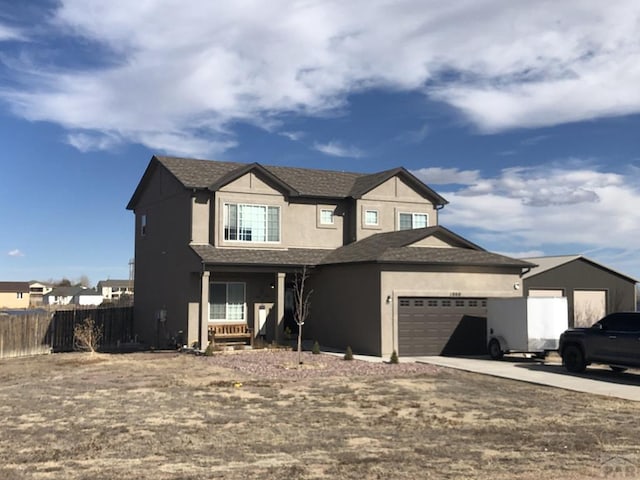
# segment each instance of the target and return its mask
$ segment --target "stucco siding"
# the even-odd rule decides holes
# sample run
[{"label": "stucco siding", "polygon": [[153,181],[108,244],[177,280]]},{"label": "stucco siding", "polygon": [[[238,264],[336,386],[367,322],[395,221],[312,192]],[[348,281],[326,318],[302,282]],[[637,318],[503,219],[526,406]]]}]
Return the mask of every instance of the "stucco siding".
[{"label": "stucco siding", "polygon": [[211,241],[210,214],[210,202],[213,195],[205,191],[192,196],[191,215],[191,242],[196,243],[207,244]]},{"label": "stucco siding", "polygon": [[357,353],[380,355],[381,350],[379,297],[380,299],[380,277],[377,265],[336,265],[320,267],[314,270],[310,279],[313,294],[311,300],[310,317],[304,328],[304,337],[310,340],[316,340],[324,346],[345,349],[348,345]]},{"label": "stucco siding", "polygon": [[[283,236],[287,247],[308,248],[336,248],[343,245],[344,229],[342,209],[338,203],[305,203],[295,202],[287,205],[282,216],[282,226]],[[333,224],[321,224],[321,210],[329,210],[333,212]]]},{"label": "stucco siding", "polygon": [[[434,226],[438,224],[437,211],[432,202],[424,198],[400,179],[394,177],[376,187],[356,201],[355,210],[355,223],[356,239],[360,240],[377,233],[398,230],[398,219],[399,213],[420,213],[428,215],[428,226]],[[377,211],[378,221],[377,225],[370,225],[365,221],[367,209]]]},{"label": "stucco siding", "polygon": [[[343,244],[344,236],[344,207],[342,202],[318,202],[307,200],[288,201],[283,194],[260,179],[254,173],[250,173],[221,188],[215,195],[215,209],[213,213],[215,221],[211,222],[215,229],[213,237],[215,246],[242,248],[337,248]],[[280,240],[276,242],[251,242],[229,241],[224,239],[224,203],[250,204],[280,207]],[[323,225],[320,220],[320,216],[323,209],[334,211],[333,224]]]},{"label": "stucco siding", "polygon": [[434,236],[430,236],[409,246],[414,247],[418,247],[430,248],[428,247],[437,248],[451,248],[454,246],[450,243],[445,241]]},{"label": "stucco siding", "polygon": [[386,356],[398,349],[397,332],[397,312],[398,298],[406,296],[413,297],[475,297],[479,298],[496,297],[517,297],[522,295],[522,290],[514,287],[521,282],[519,269],[466,268],[453,271],[444,269],[438,270],[430,267],[429,271],[422,270],[418,267],[405,267],[395,268],[388,265],[381,273],[381,292],[378,305],[381,311],[381,336],[382,340],[381,355]]},{"label": "stucco siding", "polygon": [[[194,291],[193,273],[201,269],[200,262],[189,246],[192,234],[192,200],[190,192],[181,187],[175,179],[162,168],[158,168],[149,180],[135,207],[136,221],[135,242],[134,329],[141,341],[157,347],[168,346],[182,331],[183,336],[188,334],[188,302],[199,300],[198,291]],[[146,228],[143,235],[141,221],[143,214],[146,219]]]}]

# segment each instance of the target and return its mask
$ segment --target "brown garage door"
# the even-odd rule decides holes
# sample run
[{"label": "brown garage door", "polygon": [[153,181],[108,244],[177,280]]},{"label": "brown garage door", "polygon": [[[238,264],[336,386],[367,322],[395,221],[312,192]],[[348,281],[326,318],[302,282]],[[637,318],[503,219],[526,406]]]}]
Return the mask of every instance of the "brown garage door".
[{"label": "brown garage door", "polygon": [[402,356],[437,355],[474,355],[486,353],[486,299],[467,298],[400,297],[398,311],[398,354]]}]

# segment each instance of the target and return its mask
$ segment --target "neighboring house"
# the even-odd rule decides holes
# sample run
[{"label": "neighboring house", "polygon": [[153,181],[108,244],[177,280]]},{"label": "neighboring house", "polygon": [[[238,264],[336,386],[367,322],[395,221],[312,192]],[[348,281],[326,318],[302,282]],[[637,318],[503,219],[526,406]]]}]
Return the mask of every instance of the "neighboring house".
[{"label": "neighboring house", "polygon": [[611,269],[581,255],[528,258],[525,260],[538,265],[523,276],[524,296],[567,296],[570,326],[590,326],[605,315],[615,311],[636,311],[636,279]]},{"label": "neighboring house", "polygon": [[438,212],[448,202],[404,168],[366,174],[153,156],[127,207],[135,212],[135,329],[142,340],[156,346],[166,346],[174,339],[206,348],[209,326],[224,323],[245,324],[268,340],[282,340],[284,327],[293,325],[293,276],[304,266],[312,267],[309,287],[313,289],[310,315],[304,327],[305,336],[327,346],[352,347],[356,352],[388,356],[394,349],[401,355],[484,352],[486,297],[520,296],[521,273],[534,264],[491,253],[438,225]]},{"label": "neighboring house", "polygon": [[30,297],[30,306],[37,306],[42,305],[43,301],[43,296],[51,291],[53,288],[51,285],[44,283],[34,281],[29,283]]},{"label": "neighboring house", "polygon": [[30,298],[29,287],[29,282],[22,282],[0,281],[0,308],[11,309],[25,309],[29,307]]},{"label": "neighboring house", "polygon": [[96,289],[104,298],[107,301],[116,302],[124,296],[133,296],[133,286],[131,280],[104,280],[98,282]]},{"label": "neighboring house", "polygon": [[70,303],[74,305],[83,306],[96,306],[101,304],[104,300],[103,296],[98,292],[94,289],[82,288],[83,289],[74,294],[72,298]]},{"label": "neighboring house", "polygon": [[80,306],[91,305],[100,305],[103,301],[103,297],[95,290],[79,285],[77,286],[61,286],[55,287],[49,292],[43,296],[43,305],[76,305]]},{"label": "neighboring house", "polygon": [[67,305],[72,304],[73,297],[81,291],[85,289],[85,287],[79,286],[56,286],[49,292],[43,295],[43,305]]}]

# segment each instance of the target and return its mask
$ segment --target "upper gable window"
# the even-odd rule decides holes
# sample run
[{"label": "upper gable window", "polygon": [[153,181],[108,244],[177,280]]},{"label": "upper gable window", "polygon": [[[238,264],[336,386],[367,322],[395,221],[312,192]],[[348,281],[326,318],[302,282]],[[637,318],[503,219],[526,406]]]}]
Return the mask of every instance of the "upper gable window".
[{"label": "upper gable window", "polygon": [[334,215],[333,210],[329,209],[322,209],[320,212],[320,223],[323,225],[333,225],[334,223]]},{"label": "upper gable window", "polygon": [[274,206],[247,204],[238,204],[224,203],[224,240],[231,241],[267,243],[265,242],[280,242],[280,207]]},{"label": "upper gable window", "polygon": [[428,215],[423,213],[399,213],[398,224],[398,230],[407,230],[412,229],[423,228],[428,226]]}]

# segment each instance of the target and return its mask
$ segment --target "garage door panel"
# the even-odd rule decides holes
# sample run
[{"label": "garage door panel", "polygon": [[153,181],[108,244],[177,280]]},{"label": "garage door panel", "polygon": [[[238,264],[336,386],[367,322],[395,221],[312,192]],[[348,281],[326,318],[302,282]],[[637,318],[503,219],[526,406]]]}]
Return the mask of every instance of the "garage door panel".
[{"label": "garage door panel", "polygon": [[606,290],[574,290],[574,327],[590,327],[606,314]]},{"label": "garage door panel", "polygon": [[405,356],[430,355],[449,355],[480,354],[486,352],[486,301],[482,299],[444,299],[423,297],[425,298],[400,298],[398,313],[398,346],[399,354]]}]

